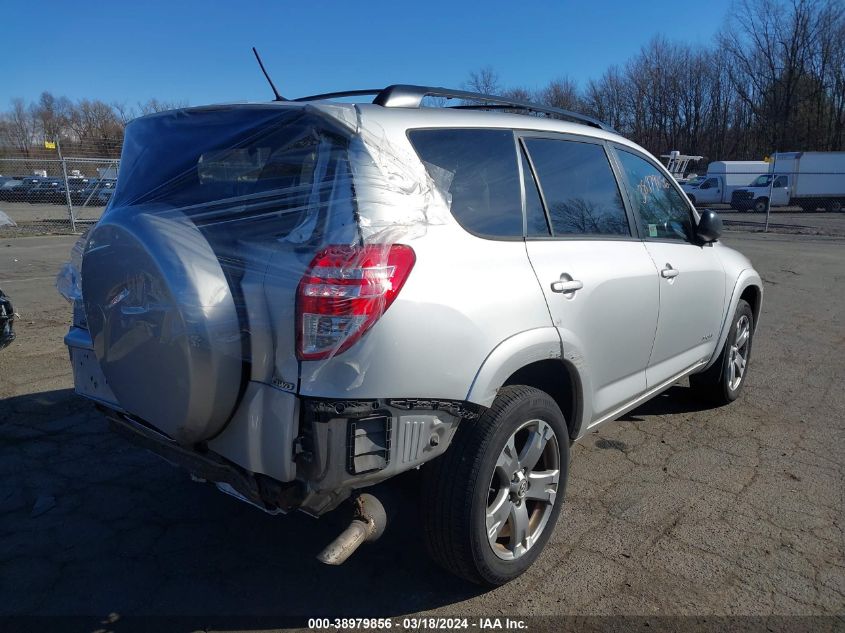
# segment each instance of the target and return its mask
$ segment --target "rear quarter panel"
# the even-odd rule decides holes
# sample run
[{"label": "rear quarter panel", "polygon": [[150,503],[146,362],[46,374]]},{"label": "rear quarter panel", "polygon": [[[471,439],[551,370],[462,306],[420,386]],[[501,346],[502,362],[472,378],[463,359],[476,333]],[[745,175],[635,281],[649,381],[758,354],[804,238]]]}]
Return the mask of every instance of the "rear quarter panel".
[{"label": "rear quarter panel", "polygon": [[308,396],[338,398],[436,398],[464,400],[480,368],[490,353],[503,341],[521,332],[551,326],[551,318],[521,240],[509,241],[488,240],[468,234],[453,221],[446,224],[427,227],[425,235],[406,242],[414,248],[417,262],[398,297],[368,333],[349,350],[325,361],[306,361],[301,364],[300,394]]}]

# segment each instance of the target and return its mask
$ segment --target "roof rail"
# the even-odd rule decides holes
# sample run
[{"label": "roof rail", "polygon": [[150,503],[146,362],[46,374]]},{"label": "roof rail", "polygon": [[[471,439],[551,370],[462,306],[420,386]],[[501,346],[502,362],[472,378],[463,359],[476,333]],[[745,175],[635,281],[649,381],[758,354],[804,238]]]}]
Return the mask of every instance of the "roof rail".
[{"label": "roof rail", "polygon": [[483,103],[458,106],[467,109],[491,107],[483,104],[494,104],[505,107],[495,109],[505,109],[512,108],[551,115],[576,121],[611,132],[616,132],[612,127],[592,117],[582,114],[563,109],[500,96],[436,87],[409,85],[392,85],[381,91],[372,102],[387,107],[420,107],[423,98],[427,96],[462,99],[469,101],[477,101]]},{"label": "roof rail", "polygon": [[546,114],[586,124],[610,132],[616,132],[611,126],[587,115],[567,110],[499,96],[445,88],[424,86],[396,84],[382,89],[364,89],[326,93],[292,99],[297,102],[357,96],[376,95],[372,103],[386,107],[396,107],[419,108],[424,98],[428,96],[479,102],[475,104],[464,104],[450,107],[461,109],[513,109]]},{"label": "roof rail", "polygon": [[381,93],[384,89],[380,88],[374,89],[367,89],[343,91],[326,93],[296,98],[291,100],[298,102],[317,100],[322,100],[343,97],[377,95]]}]

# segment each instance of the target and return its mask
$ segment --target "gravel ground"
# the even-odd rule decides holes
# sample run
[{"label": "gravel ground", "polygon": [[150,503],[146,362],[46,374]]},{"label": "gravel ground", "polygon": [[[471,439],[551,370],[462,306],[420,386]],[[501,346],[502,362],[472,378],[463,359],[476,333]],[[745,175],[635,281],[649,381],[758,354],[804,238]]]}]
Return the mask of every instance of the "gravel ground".
[{"label": "gravel ground", "polygon": [[[0,615],[85,615],[85,631],[132,616],[187,615],[230,629],[278,626],[295,617],[442,615],[469,616],[591,615],[692,616],[835,616],[810,622],[833,630],[845,624],[845,516],[845,413],[842,315],[845,311],[845,239],[729,232],[723,241],[749,255],[765,280],[764,306],[748,382],[739,401],[719,409],[702,409],[682,384],[575,445],[566,506],[549,546],[531,571],[503,588],[487,591],[452,578],[431,564],[422,552],[414,496],[418,481],[414,475],[399,479],[392,488],[400,509],[380,543],[366,546],[341,568],[322,567],[313,556],[343,528],[346,518],[341,511],[317,521],[305,516],[271,517],[215,491],[110,433],[102,417],[74,393],[63,340],[69,308],[53,289],[53,275],[73,244],[73,237],[0,238],[0,287],[10,294],[20,315],[17,340],[0,357]],[[717,620],[721,631],[748,621]]]}]

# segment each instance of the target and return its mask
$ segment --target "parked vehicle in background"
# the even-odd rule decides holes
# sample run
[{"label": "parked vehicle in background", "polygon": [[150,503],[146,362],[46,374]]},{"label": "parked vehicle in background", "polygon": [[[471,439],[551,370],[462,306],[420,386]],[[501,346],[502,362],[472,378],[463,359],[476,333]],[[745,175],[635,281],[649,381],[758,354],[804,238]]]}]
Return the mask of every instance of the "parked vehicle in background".
[{"label": "parked vehicle in background", "polygon": [[[79,241],[58,285],[74,307],[67,338],[77,393],[95,401],[122,434],[230,494],[273,514],[298,509],[318,517],[356,494],[356,519],[319,557],[338,565],[362,542],[384,530],[384,513],[374,495],[359,492],[403,472],[421,467],[423,532],[429,552],[444,568],[475,582],[499,586],[527,570],[549,539],[564,501],[572,443],[688,377],[695,392],[715,405],[733,402],[745,381],[762,300],[762,281],[748,259],[720,242],[721,219],[712,211],[696,212],[668,171],[648,152],[591,117],[507,98],[418,86],[389,86],[370,103],[324,103],[322,96],[269,103],[190,108],[140,117],[126,127],[120,177],[111,203],[89,235]],[[467,101],[463,109],[420,106],[428,96]],[[484,109],[492,103],[550,115],[544,118]]]},{"label": "parked vehicle in background", "polygon": [[819,209],[830,211],[841,211],[845,202],[845,152],[790,152],[774,154],[768,174],[759,176],[747,187],[739,188],[734,191],[731,198],[731,207],[741,211],[753,210],[759,213],[765,213],[770,202],[772,207],[791,206],[800,206],[803,211],[813,211]]},{"label": "parked vehicle in background", "polygon": [[11,192],[14,188],[18,187],[21,183],[21,179],[11,178],[6,178],[0,186],[0,200],[4,200],[9,201],[11,197]]},{"label": "parked vehicle in background", "polygon": [[99,194],[104,191],[110,191],[106,195],[110,196],[110,192],[114,190],[116,179],[104,178],[99,179],[92,179],[88,181],[87,186],[75,192],[72,198],[72,203],[82,206],[97,206],[102,204],[102,199]]},{"label": "parked vehicle in background", "polygon": [[42,182],[43,178],[39,177],[25,177],[5,183],[0,189],[0,199],[10,202],[25,202],[27,199],[27,192]]},{"label": "parked vehicle in background", "polygon": [[50,203],[59,201],[63,195],[63,181],[60,179],[43,179],[26,191],[25,200],[31,204],[40,203]]},{"label": "parked vehicle in background", "polygon": [[97,192],[90,203],[91,206],[107,206],[112,198],[115,191],[114,187],[103,187]]},{"label": "parked vehicle in background", "polygon": [[15,339],[15,334],[13,328],[15,317],[14,309],[8,296],[0,288],[0,350],[6,347]]},{"label": "parked vehicle in background", "polygon": [[661,155],[661,158],[666,160],[665,164],[666,168],[677,182],[680,184],[688,183],[690,179],[694,179],[698,177],[696,173],[690,173],[690,163],[696,163],[702,159],[702,156],[684,155],[677,150],[673,150],[668,154]]},{"label": "parked vehicle in background", "polygon": [[688,182],[682,185],[682,188],[694,205],[725,204],[730,203],[733,191],[738,187],[748,186],[757,175],[766,173],[769,169],[769,164],[763,161],[713,161],[708,166],[707,174],[693,182]]},{"label": "parked vehicle in background", "polygon": [[82,177],[73,177],[67,179],[67,187],[62,180],[56,197],[50,201],[59,204],[67,204],[67,193],[70,193],[71,202],[80,195],[80,193],[88,187],[90,182],[89,179]]}]

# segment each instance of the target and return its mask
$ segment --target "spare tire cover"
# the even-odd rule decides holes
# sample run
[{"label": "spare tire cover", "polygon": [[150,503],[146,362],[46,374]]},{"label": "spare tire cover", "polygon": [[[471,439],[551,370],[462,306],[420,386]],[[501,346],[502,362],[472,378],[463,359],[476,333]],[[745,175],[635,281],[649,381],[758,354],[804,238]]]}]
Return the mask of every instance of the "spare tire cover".
[{"label": "spare tire cover", "polygon": [[82,294],[94,351],[119,405],[127,412],[156,427],[182,444],[193,444],[218,434],[232,415],[240,389],[243,360],[238,315],[232,293],[219,262],[207,240],[191,221],[179,212],[139,213],[137,209],[124,213],[113,209],[91,232],[82,264]]}]

